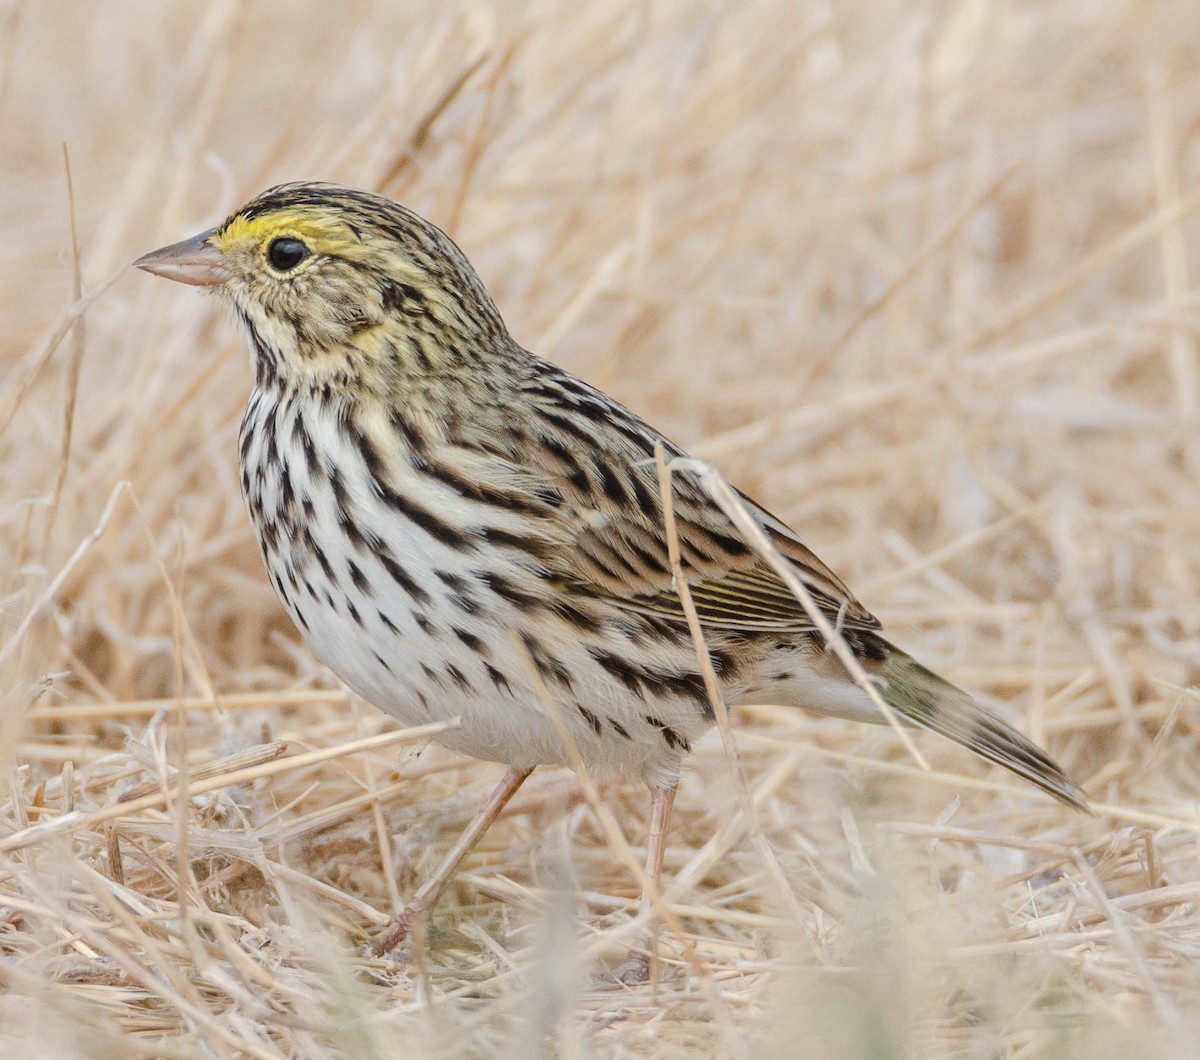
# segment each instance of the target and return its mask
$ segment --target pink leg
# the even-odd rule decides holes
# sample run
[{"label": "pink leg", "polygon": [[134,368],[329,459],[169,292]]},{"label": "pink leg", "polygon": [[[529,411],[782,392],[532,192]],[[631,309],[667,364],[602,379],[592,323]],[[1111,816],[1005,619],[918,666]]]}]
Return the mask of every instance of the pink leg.
[{"label": "pink leg", "polygon": [[430,878],[425,882],[395,921],[372,939],[372,951],[378,956],[388,953],[408,937],[414,925],[431,910],[463,859],[477,843],[532,771],[510,768],[497,786],[480,812],[471,822]]},{"label": "pink leg", "polygon": [[[653,884],[653,891],[661,894],[660,886],[665,852],[668,828],[677,786],[673,785],[669,787],[655,787],[651,789],[652,803],[645,867],[646,884],[643,888],[639,906],[639,915],[651,910],[653,905],[651,880]],[[651,959],[648,954],[638,953],[625,960],[605,979],[629,985],[644,983],[650,979]],[[645,939],[646,949],[653,952],[656,946],[655,929],[651,925]]]},{"label": "pink leg", "polygon": [[[645,872],[647,879],[653,881],[655,891],[659,890],[665,853],[668,828],[677,786],[652,788],[652,807],[647,846],[647,854]],[[652,904],[650,889],[644,886],[639,907],[639,913],[648,911]]]}]

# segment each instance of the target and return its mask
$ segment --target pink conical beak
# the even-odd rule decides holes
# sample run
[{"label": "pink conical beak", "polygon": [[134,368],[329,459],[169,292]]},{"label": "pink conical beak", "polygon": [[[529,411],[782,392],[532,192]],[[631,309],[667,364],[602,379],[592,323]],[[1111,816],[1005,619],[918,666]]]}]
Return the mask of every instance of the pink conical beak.
[{"label": "pink conical beak", "polygon": [[221,252],[208,241],[218,230],[213,228],[185,240],[148,253],[134,262],[133,266],[162,277],[190,285],[207,286],[221,285],[226,281],[226,275]]}]

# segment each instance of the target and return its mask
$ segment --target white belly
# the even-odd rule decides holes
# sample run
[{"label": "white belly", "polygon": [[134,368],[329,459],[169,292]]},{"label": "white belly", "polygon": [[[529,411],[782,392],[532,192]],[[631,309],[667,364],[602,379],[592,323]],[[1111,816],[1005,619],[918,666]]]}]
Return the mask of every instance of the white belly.
[{"label": "white belly", "polygon": [[[298,412],[256,391],[242,430],[253,428],[255,441],[244,447],[243,482],[272,583],[313,651],[356,693],[408,726],[458,718],[461,726],[438,741],[467,755],[520,767],[581,762],[589,768],[641,775],[650,781],[674,779],[682,752],[709,724],[693,697],[658,696],[649,681],[632,685],[612,653],[612,633],[603,637],[604,650],[543,609],[536,616],[491,585],[490,574],[510,585],[529,584],[531,575],[520,557],[437,530],[436,522],[458,529],[473,526],[479,517],[476,505],[402,463],[389,469],[390,485],[419,516],[415,522],[371,485],[362,453],[330,413],[306,409],[300,426],[312,439],[304,451],[292,443]],[[695,664],[689,650],[655,649],[637,638],[627,630],[628,651],[658,660],[666,671]],[[521,532],[521,518],[515,515],[506,530]],[[569,733],[573,751],[563,744],[562,731]]]}]

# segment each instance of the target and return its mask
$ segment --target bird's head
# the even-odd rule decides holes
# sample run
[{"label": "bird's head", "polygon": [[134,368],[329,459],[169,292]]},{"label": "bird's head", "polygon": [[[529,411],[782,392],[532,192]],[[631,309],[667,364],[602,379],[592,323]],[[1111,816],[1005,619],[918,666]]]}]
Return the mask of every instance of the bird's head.
[{"label": "bird's head", "polygon": [[345,378],[368,383],[400,376],[417,377],[464,369],[480,349],[491,351],[510,342],[498,312],[469,262],[449,237],[415,213],[383,197],[333,184],[294,183],[276,186],[248,202],[217,227],[141,257],[134,266],[164,277],[217,290],[231,302],[247,334],[260,380],[319,385]]}]

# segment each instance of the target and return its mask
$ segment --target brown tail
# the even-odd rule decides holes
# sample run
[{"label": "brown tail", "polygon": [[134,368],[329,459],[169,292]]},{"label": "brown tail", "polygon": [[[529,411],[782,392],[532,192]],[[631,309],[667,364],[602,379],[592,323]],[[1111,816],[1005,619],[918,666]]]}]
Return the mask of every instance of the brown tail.
[{"label": "brown tail", "polygon": [[987,760],[1002,766],[1074,808],[1091,813],[1086,796],[1067,776],[1059,765],[1042,750],[1000,718],[980,705],[971,697],[890,644],[882,642],[887,651],[884,659],[873,666],[880,694],[900,718],[912,724],[938,733]]}]

